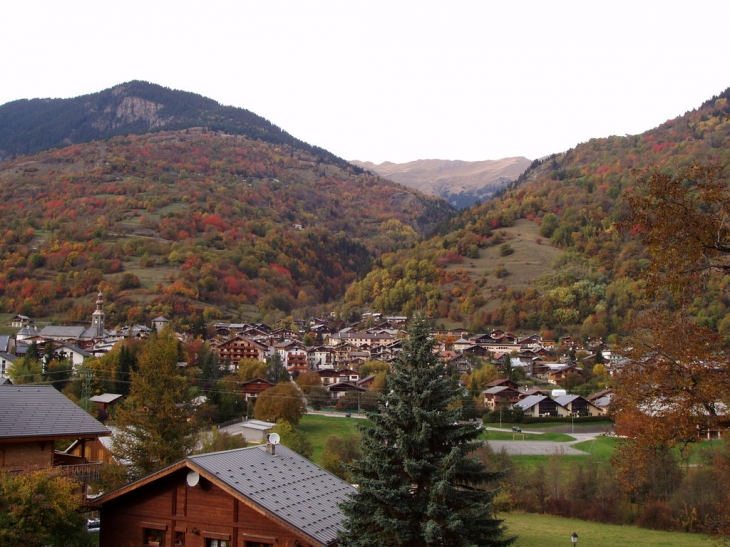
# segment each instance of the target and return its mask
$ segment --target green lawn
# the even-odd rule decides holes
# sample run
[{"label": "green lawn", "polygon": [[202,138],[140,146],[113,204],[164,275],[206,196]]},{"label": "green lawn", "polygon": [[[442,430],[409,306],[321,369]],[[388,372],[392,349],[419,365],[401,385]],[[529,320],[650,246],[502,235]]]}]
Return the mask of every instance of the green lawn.
[{"label": "green lawn", "polygon": [[519,536],[514,547],[571,547],[570,535],[575,532],[578,536],[578,547],[713,547],[717,545],[706,535],[656,531],[628,526],[610,525],[543,515],[525,514],[508,514],[499,516],[505,519],[509,534]]},{"label": "green lawn", "polygon": [[481,434],[480,438],[486,440],[506,440],[543,441],[566,442],[574,441],[575,438],[563,433],[556,433],[548,432],[536,434],[537,433],[516,433],[509,429],[502,431],[486,430]]},{"label": "green lawn", "polygon": [[312,444],[314,448],[312,459],[315,463],[319,464],[321,460],[321,456],[324,445],[329,436],[334,435],[344,438],[359,434],[356,428],[356,424],[365,425],[370,421],[356,418],[330,417],[321,415],[309,414],[305,414],[301,420],[299,426]]}]

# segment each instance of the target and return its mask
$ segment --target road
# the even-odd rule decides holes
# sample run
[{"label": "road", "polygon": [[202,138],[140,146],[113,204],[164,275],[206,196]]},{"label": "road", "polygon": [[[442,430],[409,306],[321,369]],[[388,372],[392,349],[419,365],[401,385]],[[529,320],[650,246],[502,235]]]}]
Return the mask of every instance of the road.
[{"label": "road", "polygon": [[[592,432],[566,433],[576,439],[573,441],[565,442],[543,441],[536,441],[518,440],[523,435],[537,435],[541,434],[540,432],[523,430],[523,433],[515,433],[515,440],[501,441],[495,440],[487,441],[492,449],[497,452],[503,449],[510,455],[576,455],[585,456],[589,453],[574,448],[572,445],[585,441],[595,440],[601,433],[600,431]],[[509,432],[509,430],[489,427],[487,429],[496,431]]]}]

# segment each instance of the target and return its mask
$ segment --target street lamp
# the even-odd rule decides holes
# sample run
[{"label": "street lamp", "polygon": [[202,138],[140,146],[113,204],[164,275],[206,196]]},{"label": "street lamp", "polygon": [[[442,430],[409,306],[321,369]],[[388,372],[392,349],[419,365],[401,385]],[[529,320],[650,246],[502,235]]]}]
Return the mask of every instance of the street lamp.
[{"label": "street lamp", "polygon": [[578,536],[574,531],[570,537],[573,546],[576,546],[578,542]]}]

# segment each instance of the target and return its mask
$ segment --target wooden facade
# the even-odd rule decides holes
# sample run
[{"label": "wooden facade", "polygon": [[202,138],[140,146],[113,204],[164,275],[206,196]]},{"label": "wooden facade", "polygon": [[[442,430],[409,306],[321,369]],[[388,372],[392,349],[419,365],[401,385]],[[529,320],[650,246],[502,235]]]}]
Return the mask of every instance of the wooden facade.
[{"label": "wooden facade", "polygon": [[296,541],[301,546],[311,545],[310,540],[287,529],[273,517],[235,497],[217,485],[201,477],[198,486],[189,487],[186,480],[189,470],[185,466],[174,473],[139,488],[123,497],[105,503],[101,509],[101,522],[100,545],[107,547],[138,547],[147,545],[198,547],[208,547],[215,542],[206,540],[218,540],[218,547],[258,547],[263,545],[294,546]]},{"label": "wooden facade", "polygon": [[335,547],[345,518],[340,509],[340,504],[356,492],[355,488],[284,446],[266,445],[193,456],[101,497],[96,504],[100,512],[100,545],[107,547],[285,547]]}]

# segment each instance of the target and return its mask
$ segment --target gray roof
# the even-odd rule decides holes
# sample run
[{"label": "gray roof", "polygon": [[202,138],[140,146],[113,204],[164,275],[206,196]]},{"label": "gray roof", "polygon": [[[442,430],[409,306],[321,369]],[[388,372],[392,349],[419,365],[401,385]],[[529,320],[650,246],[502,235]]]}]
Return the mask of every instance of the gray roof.
[{"label": "gray roof", "polygon": [[353,486],[321,468],[283,445],[275,445],[275,456],[267,452],[266,445],[188,457],[189,460],[256,504],[322,544],[330,544],[336,541],[338,532],[342,529],[345,518],[338,505],[357,492]]},{"label": "gray roof", "polygon": [[258,420],[247,420],[241,423],[241,428],[247,428],[264,431],[271,429],[276,426],[276,423]]},{"label": "gray roof", "polygon": [[56,338],[69,338],[76,339],[81,338],[86,330],[86,327],[80,326],[46,326],[39,333],[41,337]]},{"label": "gray roof", "polygon": [[3,385],[0,389],[0,439],[46,437],[52,438],[73,437],[95,437],[109,434],[109,430],[102,424],[53,387],[42,385]]},{"label": "gray roof", "polygon": [[543,401],[544,400],[549,399],[549,397],[542,395],[531,395],[522,400],[515,403],[515,405],[521,407],[524,411]]},{"label": "gray roof", "polygon": [[95,402],[106,403],[110,403],[115,401],[123,397],[123,394],[103,393],[105,394],[90,397],[89,401]]},{"label": "gray roof", "polygon": [[6,335],[0,335],[0,351],[3,352],[7,352],[9,348],[10,338],[10,336]]}]

